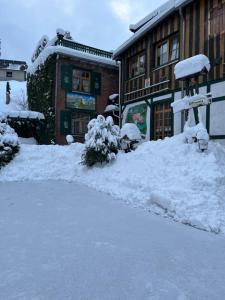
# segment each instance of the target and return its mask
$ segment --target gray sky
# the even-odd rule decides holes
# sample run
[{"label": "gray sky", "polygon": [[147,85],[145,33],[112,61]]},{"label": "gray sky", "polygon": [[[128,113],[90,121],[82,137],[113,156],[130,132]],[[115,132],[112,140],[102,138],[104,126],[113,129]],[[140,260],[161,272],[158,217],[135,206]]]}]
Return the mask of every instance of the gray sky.
[{"label": "gray sky", "polygon": [[0,0],[0,37],[2,41],[2,58],[24,60],[29,64],[34,49],[39,39],[45,34],[50,38],[54,37],[57,28],[62,28],[71,32],[72,37],[79,42],[107,50],[115,49],[131,35],[128,28],[130,23],[135,23],[160,5],[166,2],[165,0],[102,0]]}]

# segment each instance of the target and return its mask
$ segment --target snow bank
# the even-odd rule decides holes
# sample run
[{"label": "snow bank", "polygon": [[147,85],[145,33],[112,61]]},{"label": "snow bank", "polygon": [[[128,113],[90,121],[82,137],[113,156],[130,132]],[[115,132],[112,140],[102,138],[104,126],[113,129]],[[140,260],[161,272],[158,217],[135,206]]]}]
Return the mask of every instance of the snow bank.
[{"label": "snow bank", "polygon": [[86,168],[80,164],[84,144],[73,144],[69,146],[59,146],[21,145],[21,151],[13,161],[0,172],[0,181],[29,180],[69,180],[83,183],[100,191],[108,193],[118,199],[122,199],[133,206],[142,207],[165,216],[171,216],[176,220],[205,230],[225,233],[225,150],[221,145],[210,141],[208,152],[202,153],[198,152],[196,143],[192,144],[185,144],[183,134],[162,140],[147,142],[140,145],[136,151],[126,154],[120,152],[114,162],[103,167]]},{"label": "snow bank", "polygon": [[195,56],[194,56],[181,61],[175,65],[174,73],[176,79],[179,79],[196,74],[202,72],[205,68],[209,73],[210,67],[210,63],[208,57],[202,54],[200,54]]}]

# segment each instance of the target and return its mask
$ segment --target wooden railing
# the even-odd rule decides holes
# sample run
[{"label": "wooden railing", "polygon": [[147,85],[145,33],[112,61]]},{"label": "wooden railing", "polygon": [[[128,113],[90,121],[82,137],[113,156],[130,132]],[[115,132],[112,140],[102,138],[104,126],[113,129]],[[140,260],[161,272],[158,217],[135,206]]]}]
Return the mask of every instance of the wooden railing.
[{"label": "wooden railing", "polygon": [[55,45],[59,45],[65,47],[66,47],[79,51],[103,57],[112,59],[113,53],[111,52],[106,51],[96,48],[85,45],[73,41],[62,39],[64,40],[57,40],[55,44]]}]

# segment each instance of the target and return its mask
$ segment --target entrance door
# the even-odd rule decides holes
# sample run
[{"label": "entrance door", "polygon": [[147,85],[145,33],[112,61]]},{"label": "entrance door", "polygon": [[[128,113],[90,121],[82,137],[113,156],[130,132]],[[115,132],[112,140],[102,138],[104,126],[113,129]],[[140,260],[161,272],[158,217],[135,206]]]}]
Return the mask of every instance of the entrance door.
[{"label": "entrance door", "polygon": [[154,140],[166,138],[164,137],[170,137],[172,134],[172,110],[169,102],[164,102],[166,103],[161,103],[154,105]]},{"label": "entrance door", "polygon": [[87,133],[87,126],[90,120],[90,116],[89,114],[81,113],[74,113],[75,114],[72,114],[71,122],[72,122],[71,127],[72,131],[72,135],[74,135],[76,140],[76,141],[83,142],[84,140],[85,133]]}]

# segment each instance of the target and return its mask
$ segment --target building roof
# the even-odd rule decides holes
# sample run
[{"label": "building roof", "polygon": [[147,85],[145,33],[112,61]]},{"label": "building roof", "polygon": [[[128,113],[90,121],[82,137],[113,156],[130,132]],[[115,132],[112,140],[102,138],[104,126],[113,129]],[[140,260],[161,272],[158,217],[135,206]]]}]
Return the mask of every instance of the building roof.
[{"label": "building roof", "polygon": [[27,65],[25,61],[9,60],[4,59],[0,59],[0,69],[17,70],[21,70],[23,71],[27,69]]},{"label": "building roof", "polygon": [[[61,54],[69,57],[82,59],[87,61],[96,62],[100,64],[103,64],[117,68],[118,66],[116,62],[112,57],[114,53],[82,44],[81,44],[71,39],[68,39],[61,34],[57,32],[57,36],[51,40],[50,40],[45,36],[39,41],[35,51],[37,51],[33,56],[33,62],[28,68],[28,73],[33,74],[37,70],[40,65],[44,63],[49,56],[53,54]],[[46,44],[42,44],[45,38]]]},{"label": "building roof", "polygon": [[147,33],[147,32],[153,28],[160,22],[173,12],[177,11],[179,8],[193,1],[194,0],[170,0],[149,14],[144,18],[135,24],[134,25],[130,25],[130,30],[135,33],[126,41],[114,51],[113,56],[114,59],[118,59],[121,53],[122,53],[126,50],[134,43]]}]

